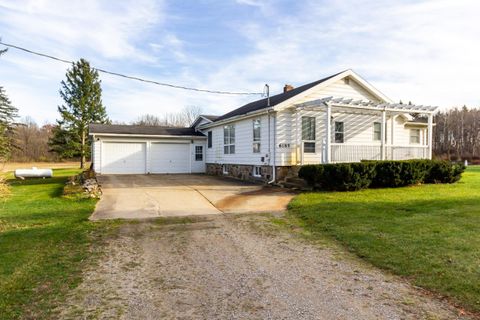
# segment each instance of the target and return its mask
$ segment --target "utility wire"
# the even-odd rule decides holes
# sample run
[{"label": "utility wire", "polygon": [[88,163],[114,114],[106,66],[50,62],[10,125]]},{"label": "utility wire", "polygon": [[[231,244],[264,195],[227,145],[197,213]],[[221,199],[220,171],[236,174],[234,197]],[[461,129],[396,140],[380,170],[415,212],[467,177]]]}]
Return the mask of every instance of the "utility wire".
[{"label": "utility wire", "polygon": [[[91,67],[99,72],[116,76],[124,78],[162,86],[192,91],[208,93],[216,94],[229,95],[265,95],[261,92],[237,92],[203,89],[197,88],[178,85],[141,78],[127,75],[99,68]],[[51,55],[38,52],[14,45],[5,43],[0,41],[0,44],[8,47],[16,49],[35,55],[47,58],[61,62],[71,64],[75,62],[68,60],[56,57]]]}]

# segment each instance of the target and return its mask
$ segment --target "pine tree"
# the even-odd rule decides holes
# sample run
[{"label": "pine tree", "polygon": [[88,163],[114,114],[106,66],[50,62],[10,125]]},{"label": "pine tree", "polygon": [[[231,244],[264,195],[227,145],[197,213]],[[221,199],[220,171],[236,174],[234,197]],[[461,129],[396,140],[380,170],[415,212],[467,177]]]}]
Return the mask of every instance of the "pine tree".
[{"label": "pine tree", "polygon": [[[0,86],[0,160],[5,161],[9,158],[13,144],[13,129],[15,118],[19,117],[18,116],[18,109],[13,106],[6,93],[3,87]],[[7,51],[6,49],[4,50],[0,50],[0,56]]]},{"label": "pine tree", "polygon": [[61,157],[80,157],[80,162],[81,168],[84,168],[86,160],[90,153],[90,143],[88,140],[88,125],[91,123],[108,123],[109,121],[101,97],[102,91],[98,73],[95,69],[91,68],[89,62],[81,58],[80,60],[72,64],[72,68],[66,71],[66,80],[61,82],[60,94],[65,104],[58,107],[61,119],[57,120],[57,125],[52,138],[49,143],[53,151],[57,152]]}]

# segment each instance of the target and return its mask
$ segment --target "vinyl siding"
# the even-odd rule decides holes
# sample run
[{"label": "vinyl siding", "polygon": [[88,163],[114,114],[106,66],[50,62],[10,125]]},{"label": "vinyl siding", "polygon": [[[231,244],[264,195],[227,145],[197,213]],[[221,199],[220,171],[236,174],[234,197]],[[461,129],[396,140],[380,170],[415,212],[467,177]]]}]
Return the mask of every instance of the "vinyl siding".
[{"label": "vinyl siding", "polygon": [[[290,108],[286,108],[277,113],[276,166],[283,166],[301,164],[301,116],[314,116],[316,119],[316,141],[315,153],[304,154],[303,163],[321,163],[323,139],[326,138],[325,112],[317,111],[307,111],[303,110],[296,112]],[[381,120],[381,115],[358,115],[332,112],[335,121],[344,121],[345,131],[345,143],[363,143],[370,144],[381,143],[373,141],[373,122]],[[319,89],[299,100],[295,103],[301,103],[332,96],[374,101],[379,102],[379,100],[369,93],[351,78],[348,85],[341,79],[324,88]],[[279,148],[279,144],[290,144],[288,148]],[[334,127],[332,124],[332,140]]]},{"label": "vinyl siding", "polygon": [[[235,154],[224,154],[224,138],[223,125],[216,126],[203,131],[206,135],[208,131],[212,131],[212,148],[207,148],[206,157],[206,162],[209,163],[232,164],[240,164],[263,165],[268,164],[268,116],[262,115],[263,116],[253,117],[229,123],[235,126]],[[261,121],[261,142],[260,153],[253,153],[253,120],[260,117]],[[273,116],[270,117],[271,143],[272,143],[271,147],[273,151]],[[260,160],[264,156],[264,161]]]},{"label": "vinyl siding", "polygon": [[[298,165],[302,163],[301,116],[314,116],[316,125],[315,153],[308,153],[303,155],[303,163],[321,163],[323,143],[326,138],[326,113],[322,111],[312,111],[302,110],[296,111],[291,104],[274,113],[276,125],[276,139],[270,143],[275,144],[275,166],[282,166]],[[211,129],[213,133],[213,145],[211,149],[207,149],[207,163],[249,164],[254,165],[267,164],[267,160],[261,163],[260,157],[268,154],[268,149],[266,116],[262,116],[262,154],[254,154],[252,150],[253,135],[252,130],[252,118],[232,122],[236,127],[236,151],[234,155],[223,155],[223,126],[214,127],[204,131],[205,135]],[[332,127],[332,141],[334,137],[334,121],[344,121],[344,144],[355,144],[380,145],[380,141],[374,141],[374,122],[381,122],[381,112],[361,111],[367,114],[357,114],[341,113],[333,107],[332,114],[333,118]],[[295,102],[295,104],[332,96],[337,97],[351,98],[357,100],[368,100],[376,102],[382,102],[352,79],[347,84],[341,79],[324,88],[320,88]],[[405,121],[404,117],[396,117],[392,124],[392,118],[388,115],[386,131],[387,144],[391,144],[392,134],[392,128],[395,135],[395,143],[409,145],[409,130],[404,127]],[[424,142],[424,131],[421,138]],[[273,138],[273,127],[271,133]]]}]

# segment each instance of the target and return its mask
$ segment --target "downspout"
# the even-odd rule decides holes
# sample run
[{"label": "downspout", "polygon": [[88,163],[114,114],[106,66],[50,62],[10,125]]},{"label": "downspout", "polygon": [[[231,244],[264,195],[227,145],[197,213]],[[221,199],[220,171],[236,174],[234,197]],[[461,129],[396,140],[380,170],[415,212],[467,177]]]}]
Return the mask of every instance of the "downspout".
[{"label": "downspout", "polygon": [[[276,178],[275,157],[275,146],[276,124],[276,120],[275,122],[276,117],[274,117],[274,127],[273,140],[274,138],[273,147],[273,158],[272,160],[271,143],[271,134],[270,111],[271,113],[270,106],[270,102],[269,85],[265,83],[265,87],[267,98],[267,104],[268,134],[268,141],[269,163],[272,167],[272,180],[268,181],[267,184],[271,184],[275,182]],[[272,162],[273,159],[273,164]]]},{"label": "downspout", "polygon": [[271,184],[275,182],[276,178],[276,164],[275,166],[276,160],[276,119],[276,115],[274,115],[273,118],[273,155],[272,174],[272,180],[267,183],[270,184]]}]

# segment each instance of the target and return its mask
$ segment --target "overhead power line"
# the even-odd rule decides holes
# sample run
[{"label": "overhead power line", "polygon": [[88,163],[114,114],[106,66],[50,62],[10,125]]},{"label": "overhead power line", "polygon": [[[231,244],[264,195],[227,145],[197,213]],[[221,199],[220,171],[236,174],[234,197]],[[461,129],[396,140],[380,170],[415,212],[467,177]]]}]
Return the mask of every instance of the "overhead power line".
[{"label": "overhead power line", "polygon": [[[120,77],[124,78],[166,87],[185,90],[208,93],[214,94],[231,95],[263,95],[263,92],[239,92],[229,91],[213,90],[190,87],[152,80],[142,78],[134,76],[131,76],[116,72],[106,70],[101,68],[91,67],[99,72]],[[26,52],[35,55],[50,59],[61,62],[71,64],[75,62],[68,60],[60,58],[47,54],[35,51],[18,46],[10,44],[5,43],[0,41],[0,44],[5,46]]]}]

